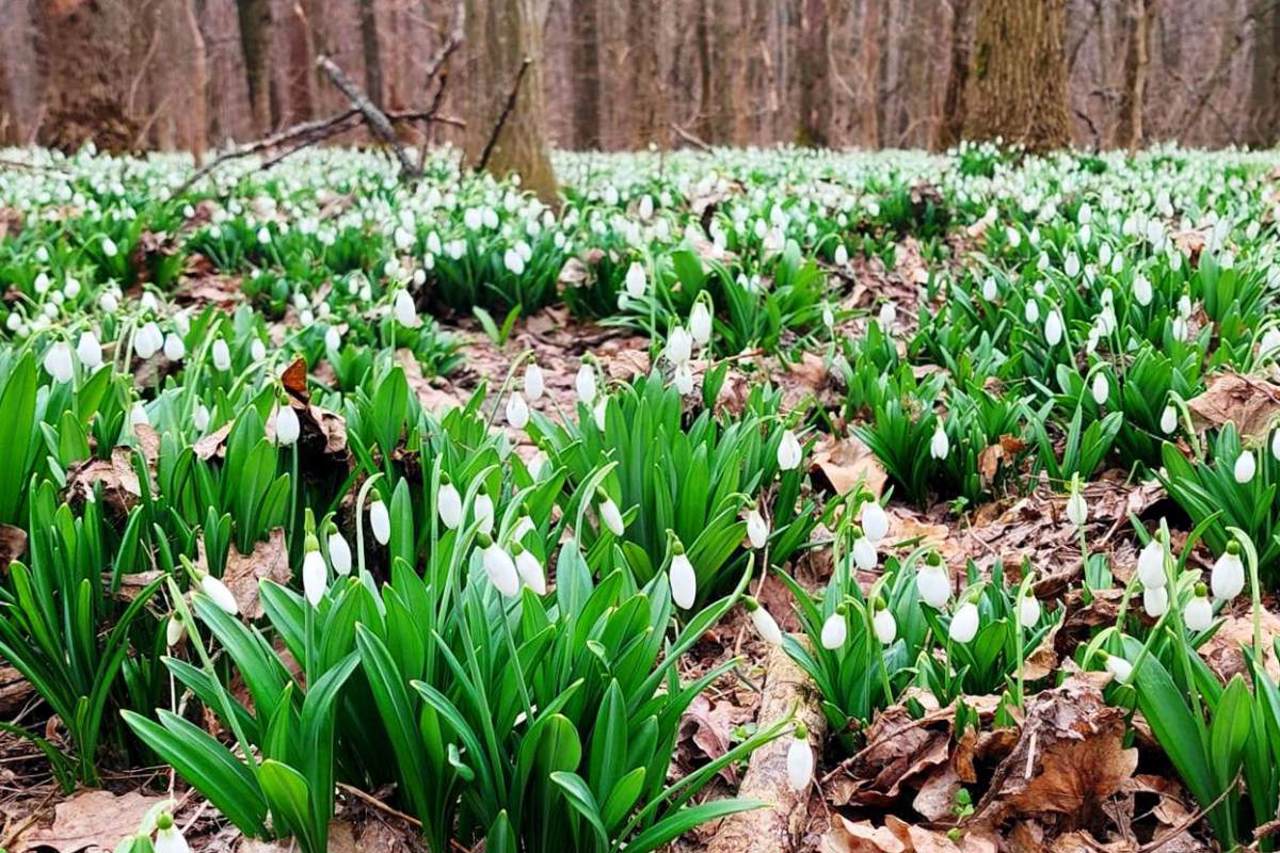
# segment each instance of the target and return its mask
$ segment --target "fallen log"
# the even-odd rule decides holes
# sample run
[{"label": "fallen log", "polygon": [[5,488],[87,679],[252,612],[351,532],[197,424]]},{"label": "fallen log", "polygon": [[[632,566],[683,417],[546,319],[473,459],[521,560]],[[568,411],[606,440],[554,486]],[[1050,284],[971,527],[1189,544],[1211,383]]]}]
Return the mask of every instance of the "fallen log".
[{"label": "fallen log", "polygon": [[409,157],[404,147],[397,137],[389,119],[345,73],[342,69],[326,56],[320,56],[316,64],[323,70],[330,80],[348,99],[354,108],[362,114],[372,133],[392,148],[401,167],[403,175],[416,178],[421,174],[419,168]]},{"label": "fallen log", "polygon": [[[789,785],[786,756],[793,737],[788,733],[753,752],[738,793],[740,797],[770,803],[767,807],[733,815],[725,819],[706,847],[705,853],[789,853],[796,848],[807,821],[811,788],[798,792]],[[766,661],[767,673],[756,726],[762,730],[791,717],[808,728],[810,744],[816,751],[820,749],[827,728],[816,686],[780,647],[773,647]]]}]

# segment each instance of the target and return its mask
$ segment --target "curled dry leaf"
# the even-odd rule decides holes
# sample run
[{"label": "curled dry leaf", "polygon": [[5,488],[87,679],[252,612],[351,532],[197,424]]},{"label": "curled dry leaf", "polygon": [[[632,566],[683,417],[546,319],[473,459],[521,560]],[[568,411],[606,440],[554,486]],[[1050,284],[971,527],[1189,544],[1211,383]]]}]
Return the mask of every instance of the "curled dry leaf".
[{"label": "curled dry leaf", "polygon": [[1243,437],[1261,436],[1273,427],[1280,412],[1280,386],[1262,379],[1229,372],[1219,374],[1202,394],[1188,401],[1195,427],[1200,430],[1220,426],[1231,421]]},{"label": "curled dry leaf", "polygon": [[[1209,666],[1225,683],[1237,674],[1244,674],[1248,680],[1248,668],[1243,649],[1253,645],[1253,624],[1251,616],[1227,615],[1216,632],[1197,650]],[[1275,638],[1280,637],[1280,617],[1269,609],[1262,608],[1260,624],[1262,635],[1263,659],[1268,672],[1273,679],[1280,680],[1280,664],[1277,660],[1274,645]]]},{"label": "curled dry leaf", "polygon": [[[292,577],[289,563],[284,528],[275,528],[271,532],[267,541],[257,543],[250,555],[241,555],[233,544],[229,550],[222,580],[229,588],[239,607],[241,615],[251,621],[260,618],[264,612],[259,597],[259,581],[267,579],[286,585]],[[205,561],[202,544],[199,556],[202,568]]]},{"label": "curled dry leaf", "polygon": [[123,838],[135,832],[143,818],[150,809],[164,800],[160,797],[149,797],[133,791],[119,797],[106,790],[89,790],[80,793],[55,806],[53,823],[47,826],[35,825],[18,837],[13,853],[50,849],[64,853],[78,853],[85,850],[111,850]]},{"label": "curled dry leaf", "polygon": [[26,532],[22,528],[8,524],[0,524],[0,572],[5,571],[10,563],[21,558],[27,549],[28,539]]},{"label": "curled dry leaf", "polygon": [[115,517],[125,517],[141,497],[140,482],[133,463],[133,449],[123,446],[119,446],[112,449],[108,459],[93,458],[76,464],[68,471],[66,495],[68,501],[74,504],[82,504],[95,499],[95,488],[100,486],[104,505]]},{"label": "curled dry leaf", "polygon": [[861,487],[877,498],[881,495],[887,478],[885,471],[873,453],[860,439],[852,434],[840,439],[824,434],[815,447],[812,456],[811,473],[819,475],[820,481],[836,493],[843,496]]}]

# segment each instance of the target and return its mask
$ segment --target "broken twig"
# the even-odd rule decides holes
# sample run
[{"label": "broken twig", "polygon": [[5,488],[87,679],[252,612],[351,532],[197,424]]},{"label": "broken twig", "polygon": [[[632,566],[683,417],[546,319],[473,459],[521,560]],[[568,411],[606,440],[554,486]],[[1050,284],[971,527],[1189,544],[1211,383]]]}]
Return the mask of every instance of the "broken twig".
[{"label": "broken twig", "polygon": [[530,57],[525,57],[517,73],[503,109],[485,145],[475,168],[477,172],[485,169],[504,125],[514,109],[521,84],[527,70],[532,63]]},{"label": "broken twig", "polygon": [[317,64],[334,84],[351,102],[353,106],[362,114],[372,133],[392,148],[395,155],[401,166],[402,175],[414,178],[420,176],[420,171],[410,158],[398,139],[389,119],[332,60],[325,56],[319,56]]}]

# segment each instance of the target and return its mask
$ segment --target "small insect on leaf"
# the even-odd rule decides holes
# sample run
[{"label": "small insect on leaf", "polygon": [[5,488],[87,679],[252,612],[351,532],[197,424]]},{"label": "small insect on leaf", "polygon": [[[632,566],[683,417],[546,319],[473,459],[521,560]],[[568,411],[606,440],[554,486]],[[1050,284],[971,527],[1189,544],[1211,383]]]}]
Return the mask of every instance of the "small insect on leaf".
[{"label": "small insect on leaf", "polygon": [[286,392],[292,397],[303,403],[309,403],[309,393],[307,385],[307,366],[305,358],[299,356],[284,372],[281,377],[282,384]]}]

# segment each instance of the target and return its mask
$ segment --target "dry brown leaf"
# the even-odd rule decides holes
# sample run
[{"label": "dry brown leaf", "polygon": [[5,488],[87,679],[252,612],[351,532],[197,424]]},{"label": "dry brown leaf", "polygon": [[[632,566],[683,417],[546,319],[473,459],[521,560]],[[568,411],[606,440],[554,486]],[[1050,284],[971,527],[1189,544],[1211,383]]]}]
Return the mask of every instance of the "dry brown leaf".
[{"label": "dry brown leaf", "polygon": [[34,689],[29,681],[15,668],[7,666],[0,666],[0,718],[9,719],[34,693]]},{"label": "dry brown leaf", "polygon": [[26,550],[28,542],[27,534],[22,528],[8,524],[0,524],[0,571],[7,570],[10,563],[21,558]]},{"label": "dry brown leaf", "polygon": [[882,493],[887,476],[879,461],[867,446],[853,434],[839,439],[825,433],[813,450],[810,473],[820,474],[830,488],[838,495],[846,495],[860,486],[878,499]]},{"label": "dry brown leaf", "polygon": [[[288,583],[292,576],[289,564],[284,528],[276,528],[270,532],[268,541],[256,543],[250,555],[241,555],[233,544],[229,550],[222,579],[232,593],[239,607],[241,615],[251,621],[260,618],[264,612],[259,597],[259,582],[265,578],[283,585]],[[204,555],[201,549],[200,556],[202,563]]]},{"label": "dry brown leaf", "polygon": [[869,820],[851,821],[837,814],[832,814],[830,829],[823,835],[820,850],[824,853],[907,853],[908,847],[891,831],[885,827],[876,827]]},{"label": "dry brown leaf", "polygon": [[117,517],[125,517],[141,496],[140,482],[133,464],[133,449],[119,445],[112,449],[109,459],[104,460],[95,458],[78,463],[69,470],[67,477],[67,500],[78,504],[94,499],[95,487],[101,486],[104,505]]},{"label": "dry brown leaf", "polygon": [[[1237,674],[1247,674],[1248,670],[1243,649],[1253,645],[1253,624],[1251,616],[1228,615],[1213,636],[1197,650],[1209,666],[1225,682]],[[1280,635],[1280,617],[1265,606],[1261,611],[1260,625],[1262,632],[1263,657],[1267,671],[1273,679],[1280,681],[1280,664],[1277,660],[1274,649],[1274,639]]]},{"label": "dry brown leaf", "polygon": [[111,850],[122,838],[136,832],[140,823],[150,809],[163,801],[162,797],[147,797],[135,791],[118,797],[106,790],[84,791],[57,805],[52,824],[48,826],[35,825],[18,838],[13,853],[51,848],[62,853],[76,853],[87,850]]},{"label": "dry brown leaf", "polygon": [[1196,428],[1218,427],[1229,422],[1234,423],[1241,436],[1248,437],[1263,435],[1271,429],[1280,414],[1280,386],[1262,379],[1234,373],[1224,373],[1217,376],[1203,393],[1187,402]]}]

